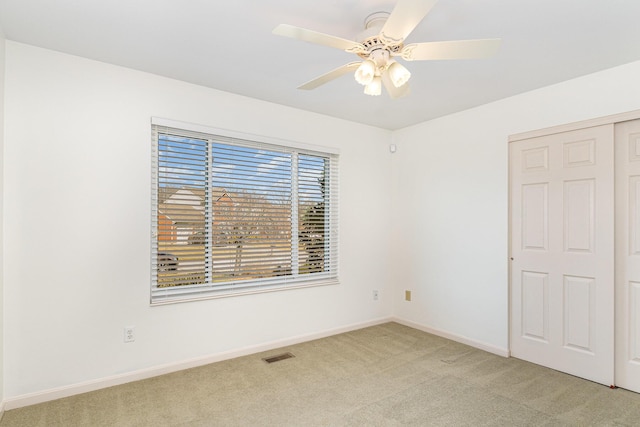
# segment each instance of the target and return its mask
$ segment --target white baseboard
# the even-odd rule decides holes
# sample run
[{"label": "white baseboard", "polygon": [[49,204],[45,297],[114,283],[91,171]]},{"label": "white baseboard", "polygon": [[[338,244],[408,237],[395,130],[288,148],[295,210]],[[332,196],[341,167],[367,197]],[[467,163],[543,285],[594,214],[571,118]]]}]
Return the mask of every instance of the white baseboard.
[{"label": "white baseboard", "polygon": [[364,328],[393,321],[393,317],[384,317],[373,320],[318,332],[298,336],[233,350],[163,365],[75,384],[22,395],[6,399],[0,404],[0,410],[9,410],[45,402],[123,384],[200,366],[212,363],[288,346]]},{"label": "white baseboard", "polygon": [[475,340],[466,337],[413,322],[399,318],[393,318],[392,321],[393,321],[406,326],[458,342],[489,352],[504,357],[510,357],[510,352],[508,348],[504,348],[498,347]]}]

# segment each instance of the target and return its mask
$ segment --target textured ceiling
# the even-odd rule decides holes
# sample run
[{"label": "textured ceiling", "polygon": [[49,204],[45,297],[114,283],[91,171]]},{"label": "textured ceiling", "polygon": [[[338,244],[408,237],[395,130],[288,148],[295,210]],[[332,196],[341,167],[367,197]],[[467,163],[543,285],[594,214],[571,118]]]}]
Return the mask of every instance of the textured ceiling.
[{"label": "textured ceiling", "polygon": [[349,74],[312,91],[297,90],[297,86],[357,58],[342,51],[273,35],[271,31],[279,23],[286,23],[349,39],[362,32],[365,17],[376,11],[392,11],[395,2],[379,0],[235,0],[227,2],[208,0],[0,0],[0,24],[7,39],[123,66],[259,99],[388,129],[397,129],[527,91],[640,59],[640,0],[440,0],[405,43],[482,38],[502,38],[499,54],[491,59],[473,60],[408,62],[404,64],[412,72],[410,96],[393,101],[386,94],[373,98],[362,93],[363,88]]}]

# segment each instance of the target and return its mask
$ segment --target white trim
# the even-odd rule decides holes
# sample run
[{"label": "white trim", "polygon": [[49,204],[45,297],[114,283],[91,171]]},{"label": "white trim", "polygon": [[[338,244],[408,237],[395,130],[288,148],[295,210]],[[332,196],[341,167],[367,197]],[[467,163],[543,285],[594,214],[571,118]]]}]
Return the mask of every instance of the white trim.
[{"label": "white trim", "polygon": [[393,317],[384,317],[368,321],[327,330],[274,341],[266,343],[190,359],[103,378],[22,395],[6,399],[3,403],[5,409],[9,410],[54,400],[131,382],[141,380],[234,358],[271,350],[331,336],[394,321]]},{"label": "white trim", "polygon": [[495,346],[478,341],[461,335],[455,334],[410,321],[398,318],[393,318],[392,321],[425,332],[467,345],[491,353],[504,357],[510,357],[510,353],[509,349]]},{"label": "white trim", "polygon": [[512,275],[512,236],[511,232],[512,228],[512,196],[512,172],[513,166],[511,161],[512,149],[513,146],[507,142],[507,153],[508,171],[507,194],[508,198],[507,213],[508,223],[507,246],[508,251],[507,256],[507,282],[508,286],[507,291],[508,304],[507,315],[507,341],[509,352],[509,355],[512,344],[511,334],[512,332],[512,289],[511,285]]},{"label": "white trim", "polygon": [[509,142],[514,142],[527,139],[544,136],[587,128],[638,119],[640,118],[640,110],[635,110],[629,112],[621,113],[572,123],[555,126],[547,128],[530,131],[509,136]]},{"label": "white trim", "polygon": [[177,129],[183,129],[188,131],[221,136],[243,140],[253,141],[305,150],[313,151],[330,154],[340,154],[340,149],[336,147],[323,146],[282,139],[278,138],[252,134],[226,129],[212,127],[203,125],[156,117],[151,117],[151,125],[164,126]]},{"label": "white trim", "polygon": [[[250,287],[244,288],[234,291],[232,287],[228,287],[229,292],[214,292],[203,293],[199,295],[194,293],[191,298],[188,293],[183,294],[173,293],[174,297],[170,292],[165,300],[158,295],[154,296],[155,300],[151,300],[150,305],[151,307],[189,302],[249,295],[271,292],[276,292],[297,289],[301,289],[313,287],[339,285],[340,283],[339,277],[331,278],[317,279],[308,283],[301,281],[297,284],[293,281],[289,282],[285,281],[276,282],[270,287]],[[186,297],[175,297],[175,295],[186,295]],[[210,288],[209,284],[202,287]]]}]

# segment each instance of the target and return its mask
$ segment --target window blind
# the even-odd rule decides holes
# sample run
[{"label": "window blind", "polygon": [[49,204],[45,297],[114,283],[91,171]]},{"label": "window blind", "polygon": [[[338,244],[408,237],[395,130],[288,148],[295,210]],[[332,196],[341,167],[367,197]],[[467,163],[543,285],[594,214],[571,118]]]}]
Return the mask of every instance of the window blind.
[{"label": "window blind", "polygon": [[151,304],[277,290],[286,288],[337,283],[338,265],[338,155],[334,154],[206,132],[152,124],[152,271]]}]

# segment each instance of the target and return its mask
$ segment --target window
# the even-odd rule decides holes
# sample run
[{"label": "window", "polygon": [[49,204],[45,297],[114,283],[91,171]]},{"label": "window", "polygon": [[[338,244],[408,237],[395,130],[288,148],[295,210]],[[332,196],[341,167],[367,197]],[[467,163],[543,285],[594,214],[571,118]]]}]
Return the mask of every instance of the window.
[{"label": "window", "polygon": [[152,120],[152,271],[151,300],[152,304],[276,290],[287,288],[337,283],[337,200],[337,152],[321,152],[313,147],[275,142],[270,140],[157,119]]}]

